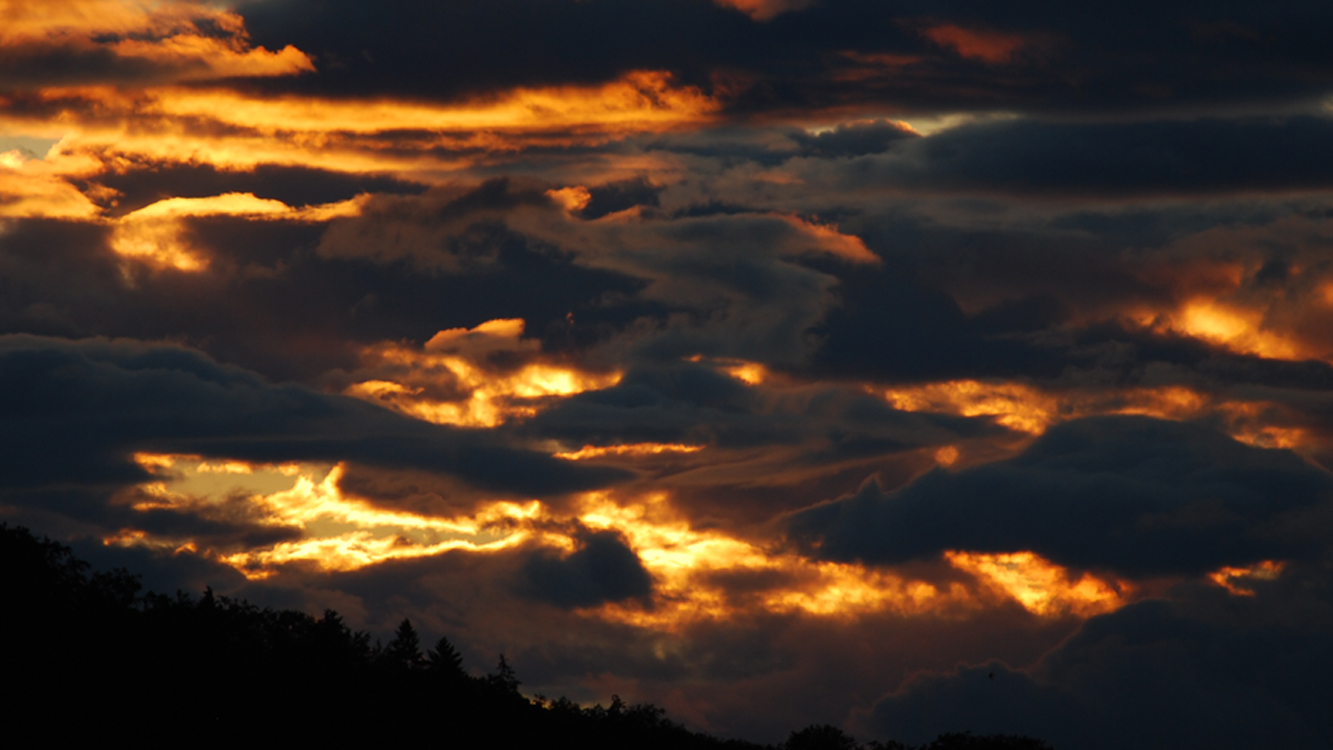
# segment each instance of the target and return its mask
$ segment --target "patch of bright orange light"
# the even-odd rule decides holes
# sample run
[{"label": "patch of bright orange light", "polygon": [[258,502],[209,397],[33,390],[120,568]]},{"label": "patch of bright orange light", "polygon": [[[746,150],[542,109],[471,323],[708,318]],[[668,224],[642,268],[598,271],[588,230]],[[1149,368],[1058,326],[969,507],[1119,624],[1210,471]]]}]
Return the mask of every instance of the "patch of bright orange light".
[{"label": "patch of bright orange light", "polygon": [[[969,380],[958,380],[884,390],[884,397],[897,409],[969,416],[995,416],[997,423],[1036,436],[1058,421],[1105,414],[1135,414],[1175,420],[1187,420],[1213,416],[1223,416],[1226,430],[1234,439],[1256,446],[1271,448],[1297,448],[1309,442],[1308,431],[1298,428],[1265,424],[1269,405],[1259,402],[1226,401],[1182,386],[1128,389],[1116,391],[1049,393],[1018,383],[987,383]],[[938,456],[936,462],[949,465]]]},{"label": "patch of bright orange light", "polygon": [[1128,583],[1120,581],[1109,583],[1086,573],[1076,581],[1071,580],[1066,570],[1030,552],[992,554],[949,551],[944,554],[951,564],[1000,589],[1032,613],[1043,616],[1073,615],[1087,617],[1115,610],[1127,603],[1124,596],[1131,591]]},{"label": "patch of bright orange light", "polygon": [[470,102],[438,105],[388,100],[369,101],[331,100],[291,96],[256,99],[228,90],[162,89],[145,113],[198,118],[269,132],[334,132],[367,133],[401,130],[417,130],[439,132],[487,130],[542,131],[581,129],[622,133],[658,130],[705,121],[719,106],[696,88],[675,86],[671,75],[663,71],[633,71],[610,83],[585,87],[521,88]]},{"label": "patch of bright orange light", "polygon": [[939,465],[947,467],[956,463],[960,455],[957,447],[951,445],[945,446],[937,450],[935,454],[935,460]]},{"label": "patch of bright orange light", "polygon": [[[0,217],[34,217],[80,219],[94,219],[99,210],[87,197],[66,180],[62,170],[48,161],[27,158],[22,152],[16,150],[0,153]],[[0,121],[0,131],[5,128]]]},{"label": "patch of bright orange light", "polygon": [[[380,508],[360,499],[343,495],[338,485],[345,467],[339,463],[321,479],[309,471],[298,472],[291,489],[248,497],[248,504],[263,525],[300,529],[302,539],[253,548],[238,553],[214,555],[216,560],[232,566],[254,580],[269,577],[283,564],[297,563],[328,571],[349,571],[386,560],[428,556],[457,549],[479,552],[495,552],[536,538],[547,545],[569,549],[574,545],[568,538],[531,527],[546,511],[538,500],[526,503],[498,502],[488,504],[469,517],[443,518]],[[137,454],[135,458],[144,467],[175,468],[184,479],[191,474],[223,470],[238,475],[253,474],[261,468],[287,473],[285,465],[277,467],[234,461],[206,463],[193,456]],[[176,492],[162,481],[139,485],[145,498],[132,506],[135,510],[186,509],[197,511],[210,500]],[[183,547],[178,540],[158,538],[139,530],[126,530],[105,540],[107,544],[137,544],[176,549]],[[197,545],[193,539],[183,543]]]},{"label": "patch of bright orange light", "polygon": [[[814,561],[789,553],[776,553],[718,531],[697,529],[674,514],[662,496],[645,497],[639,504],[619,505],[598,492],[586,496],[580,519],[588,528],[613,530],[623,534],[655,581],[655,606],[650,609],[620,604],[604,605],[599,611],[600,616],[642,627],[670,631],[698,621],[727,619],[745,612],[800,613],[824,617],[852,618],[874,612],[891,611],[907,614],[939,613],[951,610],[974,610],[982,605],[960,584],[943,591],[928,583],[905,579],[892,573],[850,564]],[[713,581],[714,574],[777,574],[784,582],[739,600]]]},{"label": "patch of bright orange light", "polygon": [[[491,320],[472,329],[451,329],[439,332],[421,350],[392,342],[370,347],[362,353],[373,372],[382,372],[394,379],[374,378],[355,383],[344,390],[345,394],[385,405],[407,415],[436,423],[470,427],[493,427],[511,419],[534,415],[538,409],[530,400],[567,396],[611,386],[620,381],[620,373],[592,373],[537,360],[510,371],[497,372],[475,364],[500,351],[533,357],[541,348],[537,342],[520,340],[523,329],[522,319]],[[450,400],[431,395],[432,389],[449,388],[458,396]]]},{"label": "patch of bright orange light", "polygon": [[753,386],[763,384],[769,377],[769,372],[761,363],[746,363],[723,367],[722,371],[731,377]]},{"label": "patch of bright orange light", "polygon": [[232,11],[213,8],[203,3],[174,0],[158,0],[154,2],[126,2],[122,0],[47,0],[31,2],[0,1],[0,43],[7,46],[28,45],[111,53],[115,56],[145,60],[162,66],[159,74],[178,79],[253,76],[278,76],[315,70],[307,55],[290,46],[277,53],[251,46],[241,16]]},{"label": "patch of bright orange light", "polygon": [[1286,562],[1266,560],[1247,567],[1224,567],[1207,575],[1209,579],[1226,590],[1233,595],[1240,596],[1254,596],[1254,589],[1246,587],[1246,582],[1275,580],[1279,576],[1286,566]]},{"label": "patch of bright orange light", "polygon": [[884,392],[885,398],[897,409],[908,411],[924,411],[957,414],[963,416],[995,416],[997,422],[1012,429],[1038,435],[1055,421],[1059,413],[1058,399],[1034,388],[1016,383],[985,383],[974,380],[956,380],[888,390]]},{"label": "patch of bright orange light", "polygon": [[639,443],[597,447],[598,446],[586,445],[578,451],[554,453],[553,457],[568,460],[583,460],[599,458],[607,456],[638,456],[659,455],[665,453],[695,453],[703,450],[706,446],[698,445],[647,443]]},{"label": "patch of bright orange light", "polygon": [[1139,317],[1140,322],[1156,329],[1173,331],[1225,347],[1239,353],[1279,359],[1298,359],[1304,354],[1295,341],[1277,332],[1264,328],[1262,312],[1225,304],[1206,298],[1198,298],[1188,302],[1174,313],[1153,316],[1145,314]]},{"label": "patch of bright orange light", "polygon": [[548,190],[545,194],[553,200],[563,206],[566,211],[573,212],[579,211],[585,208],[591,200],[591,193],[586,187],[578,186],[572,186],[558,189]]},{"label": "patch of bright orange light", "polygon": [[[166,454],[157,454],[142,452],[133,454],[132,459],[143,468],[151,472],[155,472],[160,469],[164,469],[171,468],[177,460],[177,456]],[[199,458],[196,456],[190,456],[190,458]]]},{"label": "patch of bright orange light", "polygon": [[123,529],[114,534],[103,537],[103,544],[108,545],[129,546],[141,542],[147,538],[147,533],[141,530]]},{"label": "patch of bright orange light", "polygon": [[136,259],[160,268],[174,268],[181,271],[201,271],[209,264],[202,252],[189,246],[183,238],[184,227],[183,220],[189,217],[218,216],[222,215],[264,219],[284,219],[300,221],[322,221],[358,213],[365,197],[328,205],[297,209],[276,200],[259,198],[249,193],[229,193],[200,198],[172,198],[159,201],[115,220],[110,244],[113,250],[123,257]]}]

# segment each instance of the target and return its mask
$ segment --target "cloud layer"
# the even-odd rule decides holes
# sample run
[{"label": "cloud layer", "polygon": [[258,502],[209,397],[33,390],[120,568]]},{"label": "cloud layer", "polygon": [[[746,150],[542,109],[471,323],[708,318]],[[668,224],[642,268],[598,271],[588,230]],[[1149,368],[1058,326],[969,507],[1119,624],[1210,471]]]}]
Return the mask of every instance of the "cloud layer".
[{"label": "cloud layer", "polygon": [[454,3],[267,0],[222,4],[67,0],[0,6],[0,516],[74,543],[89,560],[141,570],[154,589],[213,589],[266,604],[341,611],[352,625],[387,635],[407,616],[428,639],[447,634],[478,673],[502,651],[534,694],[656,702],[692,727],[772,742],[809,723],[833,723],[866,738],[925,741],[942,731],[1025,732],[1062,747],[1327,746],[1333,733],[1321,711],[1326,695],[1333,448],[1333,211],[1329,197],[1333,13],[1305,3],[1128,3],[1092,12],[1065,4],[760,0],[464,0]]}]

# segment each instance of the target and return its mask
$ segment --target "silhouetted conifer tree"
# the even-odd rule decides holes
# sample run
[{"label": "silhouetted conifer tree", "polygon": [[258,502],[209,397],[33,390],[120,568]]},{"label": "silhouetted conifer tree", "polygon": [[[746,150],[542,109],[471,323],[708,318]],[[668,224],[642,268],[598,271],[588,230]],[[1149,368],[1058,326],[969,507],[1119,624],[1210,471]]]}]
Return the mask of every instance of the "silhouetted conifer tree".
[{"label": "silhouetted conifer tree", "polygon": [[409,669],[416,669],[425,666],[425,660],[419,649],[419,638],[409,619],[404,619],[395,632],[395,636],[384,649],[381,655],[387,665]]},{"label": "silhouetted conifer tree", "polygon": [[435,648],[427,651],[427,660],[431,671],[439,676],[449,679],[463,678],[467,676],[463,668],[461,655],[454,647],[447,638],[442,636],[437,642]]},{"label": "silhouetted conifer tree", "polygon": [[487,681],[507,693],[519,694],[518,688],[520,683],[513,668],[509,665],[503,653],[501,652],[495,674],[487,675]]}]

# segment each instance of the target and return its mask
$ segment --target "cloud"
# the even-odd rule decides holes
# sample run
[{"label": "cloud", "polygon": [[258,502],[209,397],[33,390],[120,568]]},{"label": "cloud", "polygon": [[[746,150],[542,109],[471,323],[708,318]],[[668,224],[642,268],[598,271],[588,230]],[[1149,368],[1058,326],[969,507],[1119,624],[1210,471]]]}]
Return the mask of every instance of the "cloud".
[{"label": "cloud", "polygon": [[523,591],[527,596],[566,608],[591,607],[607,602],[615,602],[633,598],[648,598],[652,592],[652,578],[635,553],[616,532],[609,531],[587,533],[579,539],[581,546],[564,557],[543,551],[534,553],[523,565]]},{"label": "cloud", "polygon": [[121,0],[53,0],[39,4],[9,3],[3,11],[4,24],[0,32],[0,65],[7,88],[98,83],[145,83],[241,77],[286,76],[315,71],[309,56],[288,44],[275,52],[251,45],[241,15],[194,2],[134,3]]},{"label": "cloud", "polygon": [[1239,191],[1317,189],[1328,186],[1329,165],[1317,148],[1333,131],[1333,119],[1318,114],[1285,117],[1176,119],[1133,122],[1053,122],[1036,119],[1012,119],[948,128],[924,138],[903,140],[886,153],[835,169],[860,184],[946,191],[984,191],[1111,195],[1215,194]]},{"label": "cloud", "polygon": [[840,123],[832,129],[814,133],[794,132],[790,137],[802,147],[801,155],[824,158],[851,157],[885,152],[898,141],[920,136],[906,123],[883,120],[869,120]]},{"label": "cloud", "polygon": [[784,13],[802,10],[815,4],[818,0],[715,0],[717,4],[723,7],[733,8],[749,16],[756,21],[769,21]]},{"label": "cloud", "polygon": [[629,70],[662,70],[724,94],[731,112],[785,114],[853,110],[861,117],[896,111],[997,109],[1058,112],[1206,110],[1230,106],[1306,102],[1323,94],[1331,61],[1321,42],[1333,20],[1322,8],[1210,6],[1174,2],[1117,7],[1093,16],[1044,2],[1005,10],[977,1],[882,3],[871,0],[683,2],[676,0],[646,0],[631,7],[612,0],[554,3],[513,0],[455,3],[446,9],[427,2],[403,2],[388,11],[357,0],[318,4],[328,14],[317,13],[307,0],[245,3],[240,9],[258,41],[271,47],[292,44],[328,59],[319,76],[272,82],[285,90],[395,93],[415,97],[455,98],[482,91],[565,82],[600,82]]},{"label": "cloud", "polygon": [[1026,39],[1020,35],[987,30],[966,28],[951,24],[941,24],[924,28],[920,33],[936,44],[951,49],[963,58],[979,60],[988,64],[997,65],[1009,63],[1019,51],[1031,44],[1030,40]]},{"label": "cloud", "polygon": [[1262,586],[1257,596],[1233,598],[1216,588],[1177,590],[1170,600],[1148,600],[1087,621],[1077,633],[1025,671],[997,662],[961,666],[952,672],[920,673],[893,693],[880,699],[866,718],[873,731],[917,743],[943,731],[1029,733],[1055,746],[1097,748],[1174,748],[1203,743],[1213,747],[1240,748],[1272,744],[1295,748],[1322,748],[1333,729],[1321,708],[1330,698],[1324,677],[1333,661],[1322,626],[1304,616],[1328,607],[1327,570],[1306,569]]},{"label": "cloud", "polygon": [[451,475],[494,491],[533,495],[589,489],[616,479],[617,472],[580,467],[530,452],[502,447],[485,437],[409,419],[353,399],[322,394],[298,385],[270,385],[252,373],[218,364],[197,352],[176,346],[100,340],[73,342],[19,335],[0,338],[6,417],[16,427],[5,441],[5,486],[12,490],[75,485],[114,486],[146,481],[150,476],[129,458],[136,451],[195,454],[264,462],[353,460],[374,466],[409,468]]},{"label": "cloud", "polygon": [[1247,447],[1205,426],[1135,417],[1096,417],[1056,425],[1015,458],[953,472],[937,470],[890,494],[869,481],[853,495],[791,515],[787,522],[790,535],[822,558],[888,564],[931,557],[947,550],[1002,552],[1030,550],[1063,566],[1112,570],[1127,576],[1198,575],[1225,565],[1249,565],[1265,559],[1306,559],[1320,549],[1317,534],[1301,527],[1327,513],[1333,478],[1287,451]]}]

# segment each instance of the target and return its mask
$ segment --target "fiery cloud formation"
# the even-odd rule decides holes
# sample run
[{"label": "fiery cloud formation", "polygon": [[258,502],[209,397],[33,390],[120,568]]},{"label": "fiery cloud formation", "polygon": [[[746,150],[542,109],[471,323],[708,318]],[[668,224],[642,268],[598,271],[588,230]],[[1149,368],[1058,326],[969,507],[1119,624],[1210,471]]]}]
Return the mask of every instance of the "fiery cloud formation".
[{"label": "fiery cloud formation", "polygon": [[[309,56],[289,44],[276,52],[252,46],[241,15],[196,2],[174,0],[166,2],[127,2],[123,0],[54,0],[42,3],[8,0],[0,6],[4,29],[0,31],[0,44],[6,51],[2,65],[22,83],[51,83],[56,81],[26,81],[24,73],[40,73],[49,59],[55,55],[100,62],[135,78],[151,80],[157,77],[180,80],[239,77],[283,76],[315,71]],[[57,80],[65,73],[77,73],[77,66],[65,66],[65,71],[49,70],[46,75]]]},{"label": "fiery cloud formation", "polygon": [[1333,484],[1333,150],[1331,12],[1281,3],[1252,8],[1164,3],[1100,9],[817,0],[426,0],[60,1],[0,3],[0,518],[73,543],[97,564],[141,570],[152,589],[214,590],[266,604],[340,610],[351,624],[385,635],[406,616],[429,638],[447,633],[475,672],[502,650],[534,693],[660,703],[692,727],[771,743],[810,723],[838,725],[862,738],[922,743],[947,730],[1030,734],[1060,748],[1327,747]]},{"label": "fiery cloud formation", "polygon": [[585,373],[572,368],[535,361],[521,362],[539,355],[539,342],[522,340],[524,321],[516,319],[490,320],[469,330],[460,328],[438,331],[418,352],[391,343],[368,348],[361,356],[366,369],[358,372],[383,372],[394,380],[372,379],[353,383],[344,391],[347,395],[382,403],[403,413],[435,423],[472,427],[494,427],[512,418],[535,415],[543,398],[567,396],[613,385],[621,378],[618,373]]}]

